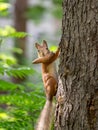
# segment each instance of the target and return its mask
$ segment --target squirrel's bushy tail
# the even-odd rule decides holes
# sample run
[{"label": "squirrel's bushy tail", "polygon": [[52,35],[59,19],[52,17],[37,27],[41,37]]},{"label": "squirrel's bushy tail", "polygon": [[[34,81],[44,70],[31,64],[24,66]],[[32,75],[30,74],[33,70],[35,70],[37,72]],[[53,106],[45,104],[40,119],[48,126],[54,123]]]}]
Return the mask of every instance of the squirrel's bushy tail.
[{"label": "squirrel's bushy tail", "polygon": [[36,128],[36,130],[50,130],[51,118],[53,114],[54,106],[51,100],[47,100],[43,109],[39,118]]}]

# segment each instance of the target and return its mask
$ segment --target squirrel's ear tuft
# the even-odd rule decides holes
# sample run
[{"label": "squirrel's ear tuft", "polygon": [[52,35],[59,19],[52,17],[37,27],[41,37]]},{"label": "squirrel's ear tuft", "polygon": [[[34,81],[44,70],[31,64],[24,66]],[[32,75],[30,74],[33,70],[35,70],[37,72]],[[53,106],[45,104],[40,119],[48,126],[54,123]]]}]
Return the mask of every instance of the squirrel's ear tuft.
[{"label": "squirrel's ear tuft", "polygon": [[44,39],[43,41],[43,45],[44,47],[48,47],[47,43]]},{"label": "squirrel's ear tuft", "polygon": [[35,46],[38,50],[38,47],[41,46],[37,43],[35,43]]}]

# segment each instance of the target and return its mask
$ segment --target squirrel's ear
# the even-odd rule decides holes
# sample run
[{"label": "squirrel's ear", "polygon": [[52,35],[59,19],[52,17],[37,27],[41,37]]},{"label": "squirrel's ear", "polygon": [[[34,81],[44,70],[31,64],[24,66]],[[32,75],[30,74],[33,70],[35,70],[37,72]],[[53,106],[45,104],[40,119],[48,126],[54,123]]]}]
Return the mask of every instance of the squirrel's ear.
[{"label": "squirrel's ear", "polygon": [[41,46],[37,43],[35,43],[35,46],[38,50],[38,46],[39,47]]},{"label": "squirrel's ear", "polygon": [[48,47],[47,43],[44,39],[43,41],[43,45],[44,47]]}]

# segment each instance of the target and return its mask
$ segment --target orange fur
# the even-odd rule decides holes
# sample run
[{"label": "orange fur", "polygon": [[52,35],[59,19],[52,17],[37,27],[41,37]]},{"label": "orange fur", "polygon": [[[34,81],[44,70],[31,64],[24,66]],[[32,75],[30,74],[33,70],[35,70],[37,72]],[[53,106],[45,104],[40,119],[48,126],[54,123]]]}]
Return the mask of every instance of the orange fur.
[{"label": "orange fur", "polygon": [[[47,99],[45,106],[41,114],[37,129],[38,130],[48,130],[49,128],[50,117],[47,116],[51,116],[52,102],[53,96],[55,96],[57,89],[58,82],[57,79],[57,74],[55,66],[54,61],[58,58],[60,49],[58,48],[56,52],[55,53],[50,51],[48,48],[47,42],[44,39],[43,44],[44,45],[39,45],[37,42],[35,45],[38,51],[38,55],[39,57],[33,61],[33,64],[36,64],[41,63],[42,65],[42,77],[44,85],[46,95]],[[49,113],[51,114],[48,114]],[[49,121],[46,121],[47,120]]]}]

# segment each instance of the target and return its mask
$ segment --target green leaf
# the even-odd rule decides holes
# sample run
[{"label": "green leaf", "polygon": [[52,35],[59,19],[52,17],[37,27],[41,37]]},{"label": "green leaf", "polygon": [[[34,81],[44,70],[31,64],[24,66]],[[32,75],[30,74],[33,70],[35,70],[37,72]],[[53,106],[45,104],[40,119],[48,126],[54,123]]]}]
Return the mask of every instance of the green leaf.
[{"label": "green leaf", "polygon": [[8,65],[13,65],[17,63],[17,60],[12,56],[7,54],[1,53],[0,56],[0,60],[2,60],[2,62]]},{"label": "green leaf", "polygon": [[22,38],[28,35],[28,33],[24,32],[18,32],[15,30],[16,29],[12,27],[7,25],[7,26],[4,27],[6,28],[0,28],[0,37],[13,37]]},{"label": "green leaf", "polygon": [[17,85],[13,83],[2,80],[0,80],[0,90],[4,90],[2,91],[8,90],[12,90],[17,88]]},{"label": "green leaf", "polygon": [[52,51],[56,51],[57,50],[57,46],[51,46],[50,49]]},{"label": "green leaf", "polygon": [[64,0],[52,0],[54,4],[58,6],[59,4],[61,6],[62,5],[62,1]]},{"label": "green leaf", "polygon": [[36,5],[36,6],[29,7],[26,13],[27,18],[32,19],[36,21],[36,20],[40,21],[38,20],[41,19],[46,9],[44,9],[46,8],[40,5]]},{"label": "green leaf", "polygon": [[6,74],[8,74],[10,76],[19,77],[20,78],[24,78],[26,76],[34,73],[34,70],[32,68],[28,67],[22,67],[18,68],[7,68],[6,70]]},{"label": "green leaf", "polygon": [[62,7],[58,5],[58,6],[53,9],[53,14],[57,19],[61,19],[63,14],[62,11]]},{"label": "green leaf", "polygon": [[0,74],[4,75],[4,67],[1,67],[0,65]]},{"label": "green leaf", "polygon": [[23,52],[23,50],[19,48],[15,47],[11,49],[11,53],[12,52],[19,54],[22,54]]},{"label": "green leaf", "polygon": [[10,4],[8,3],[0,2],[0,11],[2,11],[8,9],[10,6]]}]

